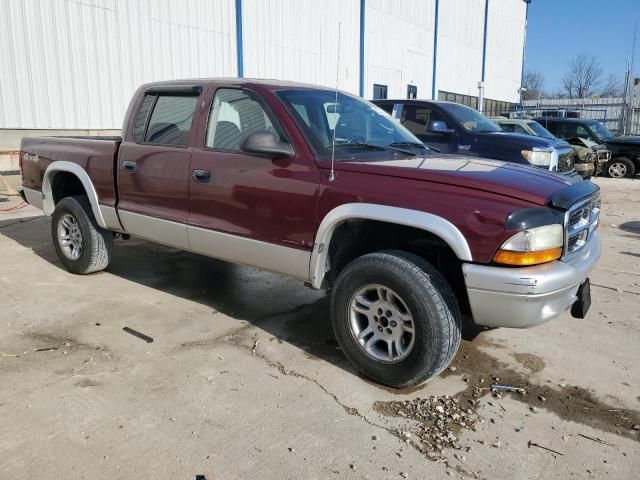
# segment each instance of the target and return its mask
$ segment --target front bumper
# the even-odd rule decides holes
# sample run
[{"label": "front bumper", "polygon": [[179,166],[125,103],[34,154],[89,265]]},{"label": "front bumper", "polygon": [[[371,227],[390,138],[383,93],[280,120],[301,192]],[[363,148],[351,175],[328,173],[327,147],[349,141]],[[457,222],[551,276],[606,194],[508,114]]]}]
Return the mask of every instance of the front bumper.
[{"label": "front bumper", "polygon": [[583,178],[590,178],[595,172],[594,173],[595,168],[593,163],[589,162],[590,163],[576,163],[574,166],[574,170]]},{"label": "front bumper", "polygon": [[586,278],[600,257],[601,243],[599,235],[596,231],[589,243],[570,261],[556,261],[532,267],[510,268],[464,263],[463,269],[470,305],[475,323],[483,326],[522,328],[534,326],[555,318],[571,308],[576,299],[576,294],[580,285]]}]

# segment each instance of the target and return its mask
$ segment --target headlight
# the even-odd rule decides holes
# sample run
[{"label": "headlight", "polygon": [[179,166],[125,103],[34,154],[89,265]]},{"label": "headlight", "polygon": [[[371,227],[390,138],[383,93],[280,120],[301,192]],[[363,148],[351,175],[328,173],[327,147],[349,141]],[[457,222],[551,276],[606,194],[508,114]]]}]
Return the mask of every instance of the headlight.
[{"label": "headlight", "polygon": [[548,167],[551,163],[552,155],[553,150],[545,150],[539,149],[534,147],[532,150],[522,150],[521,153],[523,157],[533,165],[540,166]]},{"label": "headlight", "polygon": [[539,264],[549,262],[557,259],[561,257],[564,243],[564,235],[563,226],[559,224],[554,224],[531,228],[518,232],[507,240],[498,251],[494,257],[494,262],[510,265],[517,265],[522,266]]}]

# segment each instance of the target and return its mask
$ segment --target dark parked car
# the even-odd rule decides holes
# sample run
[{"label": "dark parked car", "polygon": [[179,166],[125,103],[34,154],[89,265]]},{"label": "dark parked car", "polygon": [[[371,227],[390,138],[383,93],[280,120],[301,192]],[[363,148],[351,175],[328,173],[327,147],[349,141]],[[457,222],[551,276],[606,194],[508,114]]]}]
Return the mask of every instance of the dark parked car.
[{"label": "dark parked car", "polygon": [[[565,140],[573,146],[576,155],[574,167],[575,171],[585,179],[589,179],[593,176],[601,173],[611,157],[611,152],[607,150],[605,145],[599,144],[587,139],[576,137],[570,137]],[[547,130],[538,122],[530,119],[522,119],[498,117],[491,119],[501,127],[503,131],[539,136],[552,139],[556,138],[552,133]]]},{"label": "dark parked car", "polygon": [[467,106],[451,102],[416,100],[375,100],[375,104],[392,115],[425,144],[438,150],[443,153],[453,153],[470,155],[539,167],[553,171],[575,175],[574,170],[575,155],[571,146],[566,141],[505,132],[495,123],[479,112]]},{"label": "dark parked car", "polygon": [[557,137],[564,139],[574,137],[584,138],[599,144],[604,144],[611,153],[611,157],[604,169],[605,173],[613,178],[632,177],[640,170],[640,136],[614,136],[606,127],[596,120],[585,119],[540,117],[535,119]]}]

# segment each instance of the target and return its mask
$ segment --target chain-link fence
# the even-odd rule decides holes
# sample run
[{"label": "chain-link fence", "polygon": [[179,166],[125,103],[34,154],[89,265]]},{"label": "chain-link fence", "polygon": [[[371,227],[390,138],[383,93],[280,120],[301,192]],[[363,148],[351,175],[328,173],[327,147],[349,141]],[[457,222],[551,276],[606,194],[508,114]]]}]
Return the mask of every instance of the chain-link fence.
[{"label": "chain-link fence", "polygon": [[626,125],[626,134],[640,135],[640,98],[635,98],[631,109],[621,96],[621,98],[575,99],[547,99],[524,101],[522,108],[518,107],[518,111],[532,117],[545,116],[592,119],[599,121],[615,134],[622,134]]}]

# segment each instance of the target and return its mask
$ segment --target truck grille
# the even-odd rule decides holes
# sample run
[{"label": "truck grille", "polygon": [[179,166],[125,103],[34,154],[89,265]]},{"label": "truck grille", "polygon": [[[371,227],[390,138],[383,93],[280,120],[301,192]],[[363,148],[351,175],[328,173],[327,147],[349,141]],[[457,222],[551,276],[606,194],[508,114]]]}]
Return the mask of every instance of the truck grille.
[{"label": "truck grille", "polygon": [[599,194],[598,194],[571,207],[567,213],[565,219],[565,227],[566,231],[565,240],[565,258],[569,257],[581,250],[589,241],[593,232],[595,231],[598,225],[601,202]]},{"label": "truck grille", "polygon": [[572,149],[565,152],[559,154],[558,159],[558,172],[563,172],[573,170],[575,161],[575,155]]}]

